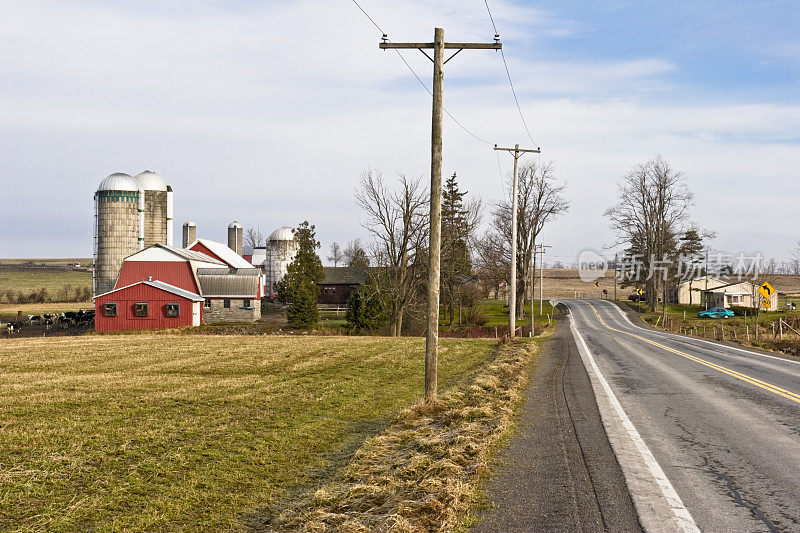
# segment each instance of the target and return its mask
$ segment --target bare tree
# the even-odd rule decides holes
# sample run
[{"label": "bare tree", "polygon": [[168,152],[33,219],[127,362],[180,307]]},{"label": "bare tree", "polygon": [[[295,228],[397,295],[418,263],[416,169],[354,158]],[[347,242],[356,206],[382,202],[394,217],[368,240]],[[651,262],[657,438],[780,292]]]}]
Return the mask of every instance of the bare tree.
[{"label": "bare tree", "polygon": [[327,260],[332,262],[336,268],[341,261],[342,263],[345,258],[344,254],[338,242],[333,242],[330,246],[330,254],[327,258]]},{"label": "bare tree", "polygon": [[372,286],[377,293],[390,320],[390,334],[398,337],[402,332],[404,314],[419,294],[419,289],[425,283],[424,260],[424,244],[428,234],[427,207],[427,193],[419,178],[413,179],[401,174],[394,190],[385,184],[380,173],[368,169],[362,174],[360,186],[355,196],[365,215],[362,225],[375,238],[371,249],[376,268],[371,270]]},{"label": "bare tree", "polygon": [[244,237],[244,245],[252,248],[257,247],[261,247],[265,246],[265,236],[261,233],[260,228],[253,228],[248,228]]},{"label": "bare tree", "polygon": [[349,267],[368,268],[370,264],[369,258],[366,251],[363,247],[360,238],[356,238],[350,241],[349,241],[343,252],[343,262]]},{"label": "bare tree", "polygon": [[503,241],[497,238],[494,232],[490,230],[485,233],[481,238],[477,239],[475,244],[476,256],[475,270],[479,281],[483,289],[485,297],[489,297],[494,290],[495,298],[498,298],[500,287],[508,280],[509,274],[509,265]]},{"label": "bare tree", "polygon": [[789,261],[789,273],[796,275],[800,275],[800,241],[797,241],[796,246]]},{"label": "bare tree", "polygon": [[653,263],[664,261],[676,250],[677,237],[688,224],[688,214],[692,201],[692,194],[687,188],[685,174],[674,169],[658,155],[654,160],[636,165],[618,184],[619,201],[604,212],[609,219],[620,240],[617,244],[629,243],[636,251],[645,273],[653,273],[646,281],[646,293],[647,303],[655,308],[658,301],[658,289],[661,288],[665,311],[667,286],[663,264]]},{"label": "bare tree", "polygon": [[[531,159],[519,167],[517,234],[517,298],[523,304],[518,307],[520,315],[524,308],[524,300],[527,289],[526,282],[531,264],[531,258],[538,236],[547,222],[569,211],[569,203],[564,197],[566,186],[557,182],[553,175],[553,162],[540,164]],[[512,232],[511,193],[513,176],[508,176],[509,198],[496,204],[493,214],[492,225],[495,237],[501,241],[506,270],[510,269]],[[533,299],[533,287],[531,293]]]}]

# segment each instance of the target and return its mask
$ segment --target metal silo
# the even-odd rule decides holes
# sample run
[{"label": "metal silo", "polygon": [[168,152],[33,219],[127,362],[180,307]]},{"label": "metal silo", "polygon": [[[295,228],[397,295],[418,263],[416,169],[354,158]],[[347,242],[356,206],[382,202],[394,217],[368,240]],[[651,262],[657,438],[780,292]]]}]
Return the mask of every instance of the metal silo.
[{"label": "metal silo", "polygon": [[298,250],[298,246],[294,239],[293,228],[284,226],[275,230],[269,237],[266,244],[266,275],[267,295],[271,300],[275,292],[275,284],[281,281],[286,273],[288,265],[294,260]]},{"label": "metal silo", "polygon": [[135,176],[140,191],[143,191],[144,216],[142,249],[155,244],[167,244],[168,238],[168,220],[171,216],[169,202],[172,196],[171,191],[164,180],[154,172],[147,170]]},{"label": "metal silo", "polygon": [[197,239],[196,234],[197,229],[195,221],[187,221],[183,223],[182,240],[182,246],[184,249],[193,243]]},{"label": "metal silo", "polygon": [[243,226],[239,222],[235,221],[228,225],[228,247],[240,256],[242,255]]},{"label": "metal silo", "polygon": [[137,252],[139,188],[137,181],[127,173],[113,173],[101,181],[95,194],[94,261],[93,290],[95,295],[105,293],[113,289],[124,258]]}]

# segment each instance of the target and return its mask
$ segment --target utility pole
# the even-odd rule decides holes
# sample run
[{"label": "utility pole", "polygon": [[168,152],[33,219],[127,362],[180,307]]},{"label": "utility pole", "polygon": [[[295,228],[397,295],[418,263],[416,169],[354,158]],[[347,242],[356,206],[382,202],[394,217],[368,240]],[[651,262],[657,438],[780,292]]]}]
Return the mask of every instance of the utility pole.
[{"label": "utility pole", "polygon": [[539,248],[539,254],[541,254],[540,261],[540,315],[544,314],[543,313],[543,256],[545,252],[545,248],[552,248],[548,245],[541,244],[536,246]]},{"label": "utility pole", "polygon": [[[519,144],[515,144],[514,148],[502,148],[495,145],[494,150],[506,151],[512,153],[514,157],[512,194],[512,227],[511,260],[510,285],[509,304],[509,328],[510,338],[513,339],[515,335],[516,323],[516,268],[517,246],[518,186],[518,161],[521,155],[525,153],[540,153],[540,149],[520,149]],[[533,300],[533,293],[531,297]]]},{"label": "utility pole", "polygon": [[[437,396],[437,373],[440,273],[441,235],[442,158],[443,75],[443,65],[464,49],[491,49],[498,50],[502,48],[497,34],[494,43],[445,43],[444,38],[444,29],[435,27],[434,41],[425,43],[391,43],[385,33],[379,45],[380,49],[417,49],[433,62],[431,160],[429,267],[428,275],[426,352],[425,363],[425,401],[435,401]],[[457,50],[448,59],[444,59],[444,49],[453,49]],[[434,54],[432,59],[423,49],[433,49]]]},{"label": "utility pole", "polygon": [[[534,281],[535,277],[536,253],[534,248],[531,253],[531,262],[529,279],[529,283],[531,290],[531,334],[531,338],[533,338],[535,334],[535,321],[534,304],[535,290]],[[533,234],[533,230],[531,230],[531,243],[534,239]]]}]

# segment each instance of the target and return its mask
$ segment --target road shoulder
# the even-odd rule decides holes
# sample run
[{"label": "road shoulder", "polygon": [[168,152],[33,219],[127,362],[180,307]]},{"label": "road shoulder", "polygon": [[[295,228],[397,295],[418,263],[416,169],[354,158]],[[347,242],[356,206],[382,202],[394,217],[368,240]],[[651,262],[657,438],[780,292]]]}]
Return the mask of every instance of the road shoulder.
[{"label": "road shoulder", "polygon": [[501,465],[487,488],[487,494],[493,504],[473,532],[559,530],[564,531],[641,531],[635,508],[628,492],[624,477],[606,435],[589,378],[571,335],[566,320],[560,320],[556,333],[545,342],[518,421],[518,432],[501,458]]}]

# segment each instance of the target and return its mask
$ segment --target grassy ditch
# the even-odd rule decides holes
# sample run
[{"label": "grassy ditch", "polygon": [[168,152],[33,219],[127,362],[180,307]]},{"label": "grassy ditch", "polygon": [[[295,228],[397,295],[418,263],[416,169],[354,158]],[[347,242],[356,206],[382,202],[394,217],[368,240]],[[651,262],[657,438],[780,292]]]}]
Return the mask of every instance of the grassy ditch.
[{"label": "grassy ditch", "polygon": [[[262,522],[276,503],[319,483],[347,463],[365,440],[380,433],[403,410],[422,398],[424,339],[364,337],[278,337],[143,335],[13,339],[0,341],[0,488],[0,531],[201,531],[246,530]],[[447,339],[441,341],[439,368],[440,388],[444,393],[475,376],[495,356],[495,341]],[[476,404],[463,414],[481,424],[482,408]]]},{"label": "grassy ditch", "polygon": [[484,500],[480,487],[489,469],[489,463],[498,446],[512,431],[515,409],[521,404],[532,366],[532,361],[539,348],[538,340],[500,344],[495,359],[472,380],[444,393],[434,406],[422,404],[405,410],[382,434],[366,442],[358,451],[351,462],[328,482],[313,490],[281,512],[265,529],[279,531],[395,531],[412,532],[460,530],[476,520],[476,510]]}]

